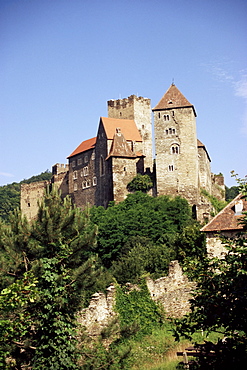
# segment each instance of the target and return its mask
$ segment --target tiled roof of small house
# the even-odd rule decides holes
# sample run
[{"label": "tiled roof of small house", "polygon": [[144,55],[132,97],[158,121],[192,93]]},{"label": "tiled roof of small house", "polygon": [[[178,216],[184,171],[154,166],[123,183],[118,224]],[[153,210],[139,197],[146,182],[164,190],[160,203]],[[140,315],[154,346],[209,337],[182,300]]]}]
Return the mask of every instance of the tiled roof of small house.
[{"label": "tiled roof of small house", "polygon": [[169,88],[156,106],[152,109],[153,111],[158,110],[171,109],[175,108],[188,107],[192,107],[196,117],[196,113],[194,107],[184,96],[174,84],[172,84]]},{"label": "tiled roof of small house", "polygon": [[241,193],[222,210],[206,225],[200,231],[207,232],[227,231],[240,230],[244,227],[240,224],[241,220],[244,216],[243,212],[247,212],[247,202]]},{"label": "tiled roof of small house", "polygon": [[203,148],[205,151],[210,162],[211,162],[211,160],[205,145],[198,139],[197,140],[197,147],[199,148]]},{"label": "tiled roof of small house", "polygon": [[90,149],[94,149],[95,148],[96,140],[97,138],[95,137],[90,139],[89,139],[82,142],[67,158],[70,158],[76,155],[86,151]]},{"label": "tiled roof of small house", "polygon": [[101,121],[104,127],[106,133],[107,139],[109,139],[113,140],[117,128],[120,128],[121,132],[124,136],[124,138],[128,141],[135,141],[142,142],[142,139],[140,134],[134,121],[135,120],[120,119],[104,117],[101,117]]}]

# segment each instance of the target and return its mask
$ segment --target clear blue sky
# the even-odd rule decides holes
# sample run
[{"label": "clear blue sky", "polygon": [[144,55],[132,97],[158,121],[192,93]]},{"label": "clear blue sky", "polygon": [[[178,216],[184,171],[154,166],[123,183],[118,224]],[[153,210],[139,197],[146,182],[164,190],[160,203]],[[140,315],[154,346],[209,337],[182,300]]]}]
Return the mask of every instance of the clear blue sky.
[{"label": "clear blue sky", "polygon": [[107,116],[107,100],[127,97],[133,94],[150,98],[154,107],[174,80],[175,84],[196,109],[198,138],[205,144],[212,160],[211,169],[214,173],[223,172],[227,186],[235,185],[235,181],[230,177],[230,171],[234,169],[243,178],[247,172],[247,0],[241,0],[100,0],[0,0],[0,123],[1,127],[0,158],[0,185],[22,180],[51,168],[54,163],[67,163],[66,157],[84,140],[96,135],[100,116]]}]

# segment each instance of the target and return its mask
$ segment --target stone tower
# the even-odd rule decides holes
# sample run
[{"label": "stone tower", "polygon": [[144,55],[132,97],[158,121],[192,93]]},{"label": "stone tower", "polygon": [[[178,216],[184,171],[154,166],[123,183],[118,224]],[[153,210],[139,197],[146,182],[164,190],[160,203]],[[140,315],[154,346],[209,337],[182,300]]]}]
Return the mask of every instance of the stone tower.
[{"label": "stone tower", "polygon": [[153,167],[152,142],[152,129],[151,110],[151,106],[150,99],[132,95],[127,98],[116,100],[112,100],[108,101],[108,117],[111,118],[134,120],[142,138],[142,153],[145,157],[144,162],[144,171],[152,171]]},{"label": "stone tower", "polygon": [[155,139],[156,157],[157,191],[157,195],[169,194],[172,195],[179,195],[187,199],[192,206],[198,204],[199,196],[199,175],[198,154],[196,128],[196,113],[194,107],[182,94],[174,84],[172,84],[157,105],[153,108],[154,116]]}]

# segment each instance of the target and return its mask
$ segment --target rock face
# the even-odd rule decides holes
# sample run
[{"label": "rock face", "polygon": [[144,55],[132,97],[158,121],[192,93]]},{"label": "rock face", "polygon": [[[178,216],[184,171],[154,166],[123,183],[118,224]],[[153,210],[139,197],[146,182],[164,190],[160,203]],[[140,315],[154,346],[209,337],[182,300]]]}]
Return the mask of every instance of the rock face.
[{"label": "rock face", "polygon": [[[190,311],[190,305],[189,300],[191,297],[192,292],[195,287],[195,283],[189,281],[187,277],[183,273],[178,261],[171,261],[169,268],[169,272],[168,276],[154,280],[147,278],[146,282],[152,299],[157,302],[161,302],[168,317],[178,318],[181,317]],[[112,285],[107,289],[107,293],[96,293],[93,295],[89,306],[81,311],[78,316],[78,320],[81,325],[85,326],[87,331],[90,336],[95,336],[99,335],[101,331],[117,314],[114,310],[116,288]]]}]

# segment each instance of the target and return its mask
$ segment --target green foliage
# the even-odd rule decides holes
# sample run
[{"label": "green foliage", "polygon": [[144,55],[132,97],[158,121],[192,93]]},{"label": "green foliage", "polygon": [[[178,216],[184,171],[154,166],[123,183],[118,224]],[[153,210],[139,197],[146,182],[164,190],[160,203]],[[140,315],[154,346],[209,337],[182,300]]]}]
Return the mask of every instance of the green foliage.
[{"label": "green foliage", "polygon": [[[190,271],[194,271],[194,277],[197,282],[197,289],[191,302],[192,306],[192,312],[181,320],[177,321],[176,336],[182,335],[189,338],[194,333],[201,330],[209,332],[223,332],[226,338],[225,342],[219,341],[215,349],[221,353],[209,363],[211,369],[232,369],[236,364],[240,368],[246,364],[247,358],[247,292],[246,288],[247,284],[247,246],[245,234],[239,236],[236,240],[231,240],[225,241],[227,252],[224,258],[205,259],[204,261],[196,261],[191,262]],[[247,229],[247,219],[245,215],[244,226],[245,233]],[[206,359],[206,366],[209,366],[209,364]]]},{"label": "green foliage", "polygon": [[155,198],[141,192],[137,192],[133,194],[129,194],[127,198],[122,202],[112,206],[105,210],[101,207],[92,207],[91,212],[91,220],[98,225],[98,239],[97,252],[106,267],[110,267],[113,261],[118,259],[123,254],[122,250],[131,237],[137,236],[144,237],[150,240],[155,245],[165,245],[169,235],[174,235],[182,230],[184,226],[188,224],[192,218],[190,208],[186,200],[179,197],[173,198],[166,196],[162,196]]},{"label": "green foliage", "polygon": [[127,337],[131,334],[135,334],[136,338],[142,336],[146,334],[150,334],[154,328],[158,327],[162,324],[163,318],[163,312],[151,298],[145,282],[144,280],[140,285],[137,286],[132,289],[117,287],[116,304],[116,309],[119,315],[121,333]]},{"label": "green foliage", "polygon": [[50,180],[52,175],[48,170],[40,174],[32,177],[28,179],[24,180],[19,183],[14,182],[14,183],[6,185],[0,187],[0,218],[7,221],[9,220],[9,216],[11,212],[20,206],[20,185],[24,183],[28,183],[45,180]]},{"label": "green foliage", "polygon": [[152,180],[149,175],[145,175],[137,174],[127,186],[128,191],[132,192],[139,191],[146,193],[153,187],[153,183]]},{"label": "green foliage", "polygon": [[167,273],[169,264],[170,261],[175,258],[175,254],[172,249],[169,248],[164,245],[156,245],[147,238],[138,236],[134,237],[131,237],[122,248],[121,254],[118,260],[114,261],[110,270],[112,274],[120,284],[124,284],[128,282],[132,283],[136,283],[141,275],[149,272],[153,278],[156,278]]},{"label": "green foliage", "polygon": [[47,193],[40,205],[37,219],[29,224],[21,215],[19,211],[14,212],[10,219],[10,226],[2,224],[0,228],[1,268],[1,283],[4,288],[1,293],[2,310],[0,310],[1,343],[4,343],[2,350],[2,358],[6,357],[4,366],[7,366],[6,359],[10,356],[15,362],[16,369],[31,363],[33,370],[48,369],[60,370],[78,369],[77,362],[76,313],[81,306],[86,295],[86,291],[91,289],[99,275],[100,271],[97,267],[97,259],[91,255],[95,246],[96,228],[90,223],[88,211],[83,212],[72,206],[71,201],[67,198],[62,201],[58,193],[54,189]]},{"label": "green foliage", "polygon": [[227,202],[228,202],[234,199],[239,193],[239,187],[237,186],[233,186],[229,188],[226,185],[226,195],[225,197]]},{"label": "green foliage", "polygon": [[219,213],[227,204],[227,202],[226,201],[222,201],[211,195],[204,189],[201,189],[201,194],[203,194],[211,203],[214,208],[215,212],[215,214]]}]

